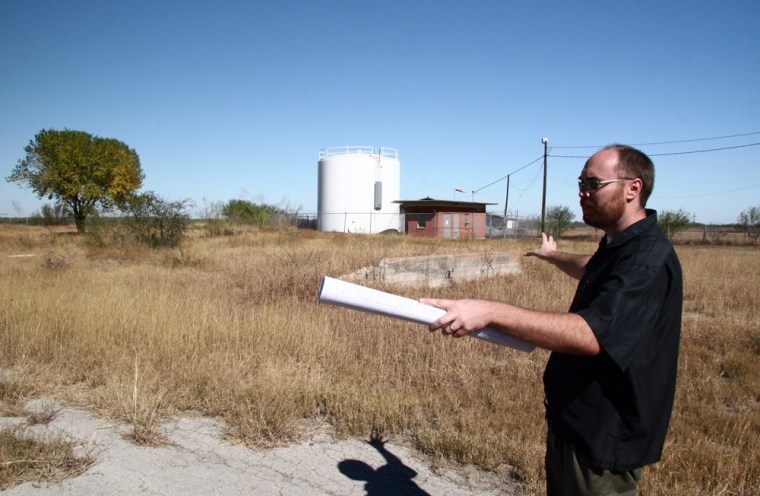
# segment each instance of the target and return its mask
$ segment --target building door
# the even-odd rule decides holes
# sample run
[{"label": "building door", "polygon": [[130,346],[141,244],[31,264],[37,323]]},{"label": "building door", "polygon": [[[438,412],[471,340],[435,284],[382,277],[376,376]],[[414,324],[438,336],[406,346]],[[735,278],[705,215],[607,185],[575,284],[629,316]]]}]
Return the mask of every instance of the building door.
[{"label": "building door", "polygon": [[442,237],[445,239],[459,239],[460,235],[460,214],[443,213],[443,222]]}]

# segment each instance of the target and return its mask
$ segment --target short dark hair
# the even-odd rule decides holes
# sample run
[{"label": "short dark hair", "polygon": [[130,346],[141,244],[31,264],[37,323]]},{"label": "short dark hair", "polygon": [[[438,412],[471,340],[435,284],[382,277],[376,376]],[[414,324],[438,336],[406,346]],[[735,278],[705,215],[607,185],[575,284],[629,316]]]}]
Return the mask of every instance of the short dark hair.
[{"label": "short dark hair", "polygon": [[647,201],[650,196],[654,186],[654,178],[655,174],[653,161],[646,154],[637,149],[627,145],[617,144],[606,146],[604,149],[613,149],[617,151],[618,157],[617,170],[619,177],[634,178],[639,178],[642,182],[642,189],[640,195],[640,199],[642,207],[646,206]]}]

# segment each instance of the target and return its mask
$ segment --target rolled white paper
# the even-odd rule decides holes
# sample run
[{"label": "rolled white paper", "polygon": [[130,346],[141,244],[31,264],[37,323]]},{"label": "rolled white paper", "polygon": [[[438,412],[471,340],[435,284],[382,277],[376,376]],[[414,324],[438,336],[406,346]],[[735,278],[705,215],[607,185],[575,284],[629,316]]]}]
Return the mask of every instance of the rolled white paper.
[{"label": "rolled white paper", "polygon": [[[443,309],[429,305],[423,304],[419,301],[344,281],[329,277],[324,277],[319,292],[319,301],[325,303],[371,313],[388,316],[422,324],[428,325],[446,313]],[[489,327],[466,335],[481,339],[492,343],[517,349],[521,351],[530,352],[534,350],[535,346],[531,344],[493,328]]]}]

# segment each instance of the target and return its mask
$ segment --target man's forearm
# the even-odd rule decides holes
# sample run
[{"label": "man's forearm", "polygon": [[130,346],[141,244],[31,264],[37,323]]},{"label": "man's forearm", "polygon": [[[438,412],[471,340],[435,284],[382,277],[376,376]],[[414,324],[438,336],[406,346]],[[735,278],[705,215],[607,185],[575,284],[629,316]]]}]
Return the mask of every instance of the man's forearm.
[{"label": "man's forearm", "polygon": [[583,255],[566,253],[555,251],[547,254],[537,254],[537,257],[552,264],[568,275],[576,279],[581,279],[585,272],[587,264],[591,257],[590,255]]},{"label": "man's forearm", "polygon": [[571,354],[594,355],[600,352],[600,345],[593,331],[582,317],[574,313],[560,313],[535,311],[505,303],[483,300],[471,300],[421,299],[422,303],[444,309],[447,313],[429,325],[431,331],[440,330],[444,333],[458,337],[489,327],[494,328],[542,348]]},{"label": "man's forearm", "polygon": [[575,313],[561,313],[541,312],[501,303],[494,303],[491,308],[490,319],[492,326],[544,349],[572,354],[593,355],[600,353],[600,345],[595,335],[584,319]]}]

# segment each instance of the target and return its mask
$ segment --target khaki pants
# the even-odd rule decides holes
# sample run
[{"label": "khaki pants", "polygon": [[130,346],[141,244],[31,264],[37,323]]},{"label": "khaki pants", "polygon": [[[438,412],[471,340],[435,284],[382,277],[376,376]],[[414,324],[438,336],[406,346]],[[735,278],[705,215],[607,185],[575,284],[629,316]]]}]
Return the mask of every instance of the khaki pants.
[{"label": "khaki pants", "polygon": [[583,457],[574,452],[569,444],[565,443],[549,426],[547,437],[546,467],[547,479],[547,496],[605,496],[609,495],[636,496],[638,483],[642,476],[642,468],[620,473],[615,473],[590,467]]}]

